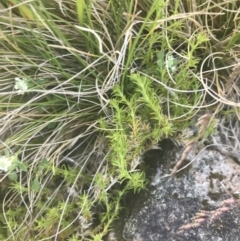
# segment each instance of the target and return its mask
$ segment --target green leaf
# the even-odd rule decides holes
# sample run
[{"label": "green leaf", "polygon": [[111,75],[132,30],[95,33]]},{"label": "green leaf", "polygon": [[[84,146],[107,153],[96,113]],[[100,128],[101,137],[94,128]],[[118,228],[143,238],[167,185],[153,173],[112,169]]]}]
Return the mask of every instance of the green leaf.
[{"label": "green leaf", "polygon": [[164,66],[164,51],[162,50],[158,52],[157,53],[157,57],[158,61],[157,59],[157,65],[161,68],[165,67]]},{"label": "green leaf", "polygon": [[17,167],[18,165],[18,168],[22,171],[27,172],[28,166],[27,164],[22,162],[18,162]]},{"label": "green leaf", "polygon": [[43,114],[45,112],[44,107],[43,109],[40,105],[38,108],[37,106],[37,110],[39,114]]},{"label": "green leaf", "polygon": [[40,79],[37,80],[38,85],[40,85],[40,86],[48,83],[48,80],[40,78]]},{"label": "green leaf", "polygon": [[57,126],[57,122],[50,122],[47,126],[47,128],[51,130],[52,129],[53,129]]},{"label": "green leaf", "polygon": [[39,181],[37,176],[36,176],[32,184],[32,189],[37,192],[40,190],[41,185]]},{"label": "green leaf", "polygon": [[86,7],[85,0],[77,0],[76,4],[77,6],[77,10],[79,25],[82,26],[83,26],[84,20],[84,11]]},{"label": "green leaf", "polygon": [[47,159],[45,158],[39,163],[38,172],[38,173],[42,171],[42,170],[46,168],[49,163]]},{"label": "green leaf", "polygon": [[12,172],[8,174],[8,178],[13,181],[17,181],[18,177],[18,175],[14,172]]}]

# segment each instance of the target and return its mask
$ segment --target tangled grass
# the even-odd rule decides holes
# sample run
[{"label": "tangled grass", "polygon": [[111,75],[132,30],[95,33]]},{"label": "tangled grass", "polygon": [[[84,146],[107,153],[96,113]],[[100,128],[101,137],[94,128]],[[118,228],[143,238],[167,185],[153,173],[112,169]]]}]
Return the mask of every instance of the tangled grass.
[{"label": "tangled grass", "polygon": [[231,76],[231,69],[238,64],[240,31],[239,20],[239,4],[238,0],[190,2],[185,0],[169,1],[132,1],[91,1],[83,0],[59,1],[14,0],[0,2],[0,48],[1,60],[0,83],[1,87],[0,98],[0,138],[1,193],[0,236],[1,240],[103,240],[111,228],[111,224],[118,216],[121,209],[121,200],[127,192],[142,190],[146,184],[144,170],[140,170],[141,156],[147,149],[154,148],[160,139],[173,136],[180,130],[189,125],[189,121],[200,111],[209,111],[216,116],[227,104],[236,112],[239,102],[231,94],[239,91],[235,81],[238,74],[235,70]]}]

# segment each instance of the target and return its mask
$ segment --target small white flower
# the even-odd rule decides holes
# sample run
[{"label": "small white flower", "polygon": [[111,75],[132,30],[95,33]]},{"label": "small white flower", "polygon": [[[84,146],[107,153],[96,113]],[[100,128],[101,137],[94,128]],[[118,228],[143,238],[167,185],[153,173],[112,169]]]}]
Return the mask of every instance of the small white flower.
[{"label": "small white flower", "polygon": [[167,55],[166,62],[166,68],[170,69],[172,72],[175,72],[177,68],[177,59],[176,59],[171,55]]},{"label": "small white flower", "polygon": [[26,78],[21,78],[23,79],[16,77],[15,80],[15,84],[14,89],[17,90],[18,90],[19,94],[23,94],[27,89],[28,91],[28,87],[27,82],[28,82]]},{"label": "small white flower", "polygon": [[11,157],[1,156],[0,157],[0,171],[4,171],[5,172],[9,171],[9,168],[12,164],[12,159]]}]

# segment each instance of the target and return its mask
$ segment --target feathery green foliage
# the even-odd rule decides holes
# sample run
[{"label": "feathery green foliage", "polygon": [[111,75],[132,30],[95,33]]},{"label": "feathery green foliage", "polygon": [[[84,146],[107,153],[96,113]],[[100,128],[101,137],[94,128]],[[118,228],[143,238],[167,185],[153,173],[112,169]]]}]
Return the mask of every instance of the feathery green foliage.
[{"label": "feathery green foliage", "polygon": [[147,183],[144,170],[139,169],[143,154],[147,149],[155,148],[159,140],[173,136],[180,130],[189,125],[189,120],[200,110],[220,108],[221,104],[237,105],[232,99],[226,99],[225,92],[229,91],[228,72],[236,64],[239,53],[239,4],[238,0],[203,2],[181,0],[173,1],[146,0],[132,1],[102,1],[86,0],[40,1],[10,0],[0,2],[0,50],[1,60],[0,83],[1,87],[0,100],[0,153],[1,187],[0,240],[103,240],[111,228],[112,222],[118,218],[121,210],[122,200],[126,193],[139,191],[145,188]]}]

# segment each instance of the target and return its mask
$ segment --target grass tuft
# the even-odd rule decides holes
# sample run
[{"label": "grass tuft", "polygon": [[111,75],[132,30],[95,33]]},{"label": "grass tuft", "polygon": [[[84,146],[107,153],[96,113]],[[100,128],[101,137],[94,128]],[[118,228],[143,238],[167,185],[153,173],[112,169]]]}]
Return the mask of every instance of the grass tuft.
[{"label": "grass tuft", "polygon": [[0,86],[0,180],[1,190],[0,201],[3,208],[0,214],[0,240],[103,240],[111,228],[112,222],[120,216],[122,200],[127,192],[138,192],[146,187],[145,170],[141,169],[142,155],[148,149],[155,148],[161,139],[176,136],[180,131],[189,126],[198,112],[210,112],[217,116],[226,105],[232,107],[228,111],[237,112],[238,102],[236,98],[238,73],[239,39],[239,0],[201,2],[181,0],[173,1],[132,1],[96,1],[92,0],[72,1],[39,1],[16,0],[0,2],[0,53],[1,57]]}]

